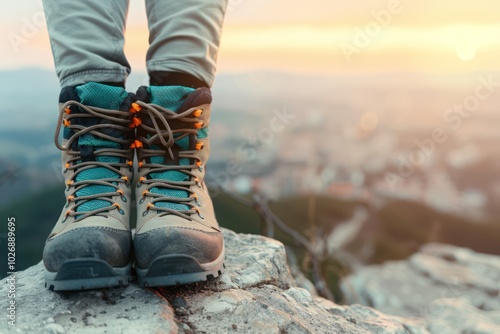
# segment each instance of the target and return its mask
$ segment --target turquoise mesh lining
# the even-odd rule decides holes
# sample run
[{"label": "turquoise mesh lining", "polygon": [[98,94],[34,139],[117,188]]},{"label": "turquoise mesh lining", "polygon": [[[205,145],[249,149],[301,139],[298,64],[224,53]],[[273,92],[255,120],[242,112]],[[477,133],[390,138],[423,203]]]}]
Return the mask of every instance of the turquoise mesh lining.
[{"label": "turquoise mesh lining", "polygon": [[[195,91],[195,89],[182,86],[152,86],[148,88],[151,95],[151,103],[159,105],[163,107],[177,112],[184,102],[185,98],[190,94]],[[179,171],[164,171],[166,172],[150,173],[151,178],[172,181],[185,181],[189,179],[189,176]],[[170,197],[185,198],[189,198],[189,193],[185,191],[163,187],[155,187],[150,190],[150,192],[159,194]],[[189,210],[189,206],[182,204],[165,201],[155,203],[156,206],[169,208],[175,210]],[[189,137],[186,136],[181,139],[175,140],[175,143],[183,150],[189,149]],[[164,164],[164,157],[161,156],[151,157],[151,163]],[[182,165],[189,165],[191,159],[183,158],[178,162]],[[158,147],[150,147],[153,149],[158,149]]]},{"label": "turquoise mesh lining", "polygon": [[[92,82],[76,87],[76,92],[80,98],[80,102],[85,105],[107,109],[111,109],[118,110],[123,100],[127,97],[127,93],[123,88],[105,85]],[[78,182],[88,180],[95,180],[107,178],[119,178],[120,175],[104,167],[95,167],[78,173],[74,181]],[[78,142],[80,146],[85,145],[94,147],[94,149],[105,148],[120,148],[120,144],[97,137],[90,134],[86,134],[79,137]],[[115,187],[98,185],[90,185],[82,188],[76,192],[76,196],[86,196],[115,191]],[[85,212],[94,210],[109,206],[110,202],[103,200],[90,200],[77,207],[77,212]],[[119,162],[119,158],[115,157],[100,156],[96,157],[96,161],[101,162],[114,163]]]},{"label": "turquoise mesh lining", "polygon": [[127,97],[128,93],[121,87],[110,86],[94,82],[89,82],[89,83],[76,87],[75,89],[77,93],[80,98],[80,102],[85,105],[107,109],[112,109],[117,110],[120,106],[125,98]]}]

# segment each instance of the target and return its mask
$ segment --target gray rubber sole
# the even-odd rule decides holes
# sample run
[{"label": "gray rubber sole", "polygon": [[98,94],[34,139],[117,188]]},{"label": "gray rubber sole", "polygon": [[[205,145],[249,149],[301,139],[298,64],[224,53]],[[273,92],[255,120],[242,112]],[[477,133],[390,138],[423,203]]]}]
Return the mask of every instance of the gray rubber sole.
[{"label": "gray rubber sole", "polygon": [[112,267],[106,262],[100,259],[82,258],[79,258],[67,261],[63,264],[58,272],[50,272],[45,269],[45,278],[46,280],[45,287],[54,291],[68,291],[85,290],[105,288],[124,286],[128,285],[131,280],[131,263],[122,268],[116,268]]},{"label": "gray rubber sole", "polygon": [[144,287],[149,287],[172,286],[213,280],[222,274],[224,269],[224,251],[218,259],[208,264],[200,264],[197,260],[190,256],[181,254],[174,254],[161,256],[153,261],[149,268],[145,269],[136,268],[139,286]]}]

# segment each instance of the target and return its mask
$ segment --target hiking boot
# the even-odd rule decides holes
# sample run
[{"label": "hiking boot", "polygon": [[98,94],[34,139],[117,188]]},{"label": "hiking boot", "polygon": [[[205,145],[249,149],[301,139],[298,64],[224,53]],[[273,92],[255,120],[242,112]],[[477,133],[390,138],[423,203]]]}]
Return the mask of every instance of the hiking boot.
[{"label": "hiking boot", "polygon": [[[134,152],[130,147],[133,141],[132,114],[129,109],[133,98],[122,88],[92,82],[76,87],[67,87],[62,90],[60,96],[60,112],[56,134],[56,146],[62,150],[63,173],[66,184],[66,202],[59,219],[49,236],[44,247],[43,258],[45,269],[46,287],[52,290],[80,290],[118,286],[128,284],[130,278],[132,251],[132,243],[129,222],[131,196],[132,164]],[[62,125],[64,127],[62,145],[59,144],[58,135]]]},{"label": "hiking boot", "polygon": [[165,286],[203,281],[217,277],[222,274],[224,255],[223,236],[216,219],[212,203],[204,181],[206,164],[209,154],[208,130],[210,115],[211,92],[208,88],[193,89],[181,86],[152,86],[139,88],[137,95],[138,102],[132,105],[137,112],[138,125],[135,145],[138,156],[138,181],[135,189],[137,204],[137,226],[134,238],[135,264],[139,285],[144,287]]}]

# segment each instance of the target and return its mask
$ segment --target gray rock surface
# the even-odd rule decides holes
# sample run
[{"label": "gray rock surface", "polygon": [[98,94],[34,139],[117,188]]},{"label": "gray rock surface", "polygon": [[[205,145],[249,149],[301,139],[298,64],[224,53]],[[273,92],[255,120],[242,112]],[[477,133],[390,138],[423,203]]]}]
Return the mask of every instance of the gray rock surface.
[{"label": "gray rock surface", "polygon": [[[40,263],[16,275],[16,327],[8,326],[5,316],[0,324],[0,333],[322,333],[366,333],[396,334],[417,333],[408,329],[413,325],[417,330],[421,324],[409,320],[386,315],[365,306],[340,306],[319,297],[312,297],[307,290],[297,287],[287,266],[283,244],[274,240],[259,236],[238,234],[224,229],[226,248],[226,273],[216,280],[205,284],[194,284],[182,287],[151,289],[141,289],[133,284],[123,288],[94,291],[57,293],[48,291],[43,286],[43,267]],[[4,280],[0,284],[1,308],[5,312],[9,284]]]},{"label": "gray rock surface", "polygon": [[390,262],[380,265],[362,268],[344,279],[342,283],[342,289],[349,304],[357,303],[372,307],[384,313],[406,317],[419,317],[418,326],[422,330],[422,324],[429,333],[444,334],[464,333],[471,334],[500,334],[500,257],[477,253],[468,249],[442,244],[428,244],[406,261]]}]

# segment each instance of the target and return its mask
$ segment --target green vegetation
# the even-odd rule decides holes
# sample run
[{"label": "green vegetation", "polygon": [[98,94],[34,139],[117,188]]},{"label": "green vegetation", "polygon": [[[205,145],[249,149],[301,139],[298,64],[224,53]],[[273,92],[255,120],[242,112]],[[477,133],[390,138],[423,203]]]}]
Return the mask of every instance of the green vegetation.
[{"label": "green vegetation", "polygon": [[[390,202],[376,212],[376,220],[381,228],[380,235],[387,236],[390,240],[395,240],[400,244],[413,249],[425,243],[432,242],[437,242],[457,245],[458,246],[471,248],[479,252],[493,254],[500,254],[500,221],[496,219],[481,221],[475,221],[471,219],[440,212],[419,203],[398,200]],[[378,261],[386,259],[382,258]]]}]

